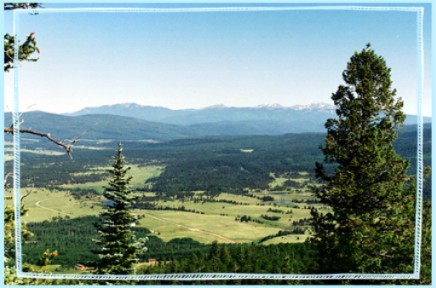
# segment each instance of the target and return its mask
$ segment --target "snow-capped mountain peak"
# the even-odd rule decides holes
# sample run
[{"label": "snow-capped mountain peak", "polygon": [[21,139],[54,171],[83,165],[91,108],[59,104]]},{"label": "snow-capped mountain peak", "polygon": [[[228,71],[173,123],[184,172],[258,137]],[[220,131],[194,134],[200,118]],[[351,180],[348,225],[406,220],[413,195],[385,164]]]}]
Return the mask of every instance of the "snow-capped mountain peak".
[{"label": "snow-capped mountain peak", "polygon": [[301,105],[295,105],[290,108],[293,108],[295,110],[334,110],[335,108],[335,106],[330,104],[324,103],[311,103],[313,104]]},{"label": "snow-capped mountain peak", "polygon": [[272,103],[274,104],[267,104],[259,105],[256,107],[260,108],[275,109],[285,108],[285,107],[277,103]]}]

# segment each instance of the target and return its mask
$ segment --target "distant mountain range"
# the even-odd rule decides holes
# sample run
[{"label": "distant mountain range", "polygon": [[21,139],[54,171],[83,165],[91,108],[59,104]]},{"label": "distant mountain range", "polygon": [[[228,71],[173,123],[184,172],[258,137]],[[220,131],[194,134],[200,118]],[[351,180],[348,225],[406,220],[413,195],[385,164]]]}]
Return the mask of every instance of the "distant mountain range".
[{"label": "distant mountain range", "polygon": [[[261,122],[266,121],[269,125],[283,123],[287,126],[286,131],[290,129],[295,132],[319,132],[324,130],[324,124],[326,119],[331,118],[335,116],[335,106],[324,103],[318,103],[307,105],[297,105],[289,107],[285,107],[278,104],[266,105],[260,105],[256,107],[229,107],[222,105],[215,105],[200,109],[187,109],[173,110],[168,108],[151,106],[145,106],[132,103],[125,103],[121,104],[107,105],[96,107],[89,107],[64,115],[75,116],[98,114],[115,115],[136,118],[148,121],[187,126],[193,125],[215,123],[221,123],[225,126],[231,122],[236,123],[248,123],[257,125]],[[408,115],[405,125],[416,124],[416,116]],[[431,118],[425,116],[425,122],[431,121]]]},{"label": "distant mountain range", "polygon": [[[23,127],[45,132],[49,132],[58,139],[70,139],[78,136],[85,132],[84,139],[149,140],[165,141],[174,139],[207,136],[248,135],[279,135],[289,133],[325,132],[324,124],[327,119],[335,117],[335,106],[321,103],[317,104],[286,107],[278,105],[267,105],[255,107],[228,107],[221,105],[217,105],[200,109],[193,109],[173,110],[163,107],[143,106],[131,103],[85,108],[76,112],[64,115],[52,114],[39,111],[26,112],[23,116],[24,123]],[[416,116],[408,115],[405,125],[416,124]],[[11,113],[5,113],[5,125],[11,122]],[[424,122],[430,122],[431,118],[425,116]]]},{"label": "distant mountain range", "polygon": [[186,126],[209,123],[218,123],[223,122],[223,125],[233,122],[241,122],[246,123],[250,122],[259,123],[259,121],[266,121],[272,124],[279,123],[293,124],[299,127],[299,124],[306,124],[305,131],[314,131],[319,129],[315,123],[319,124],[321,119],[326,119],[334,114],[335,107],[327,104],[315,104],[304,106],[302,105],[290,107],[284,107],[277,104],[252,107],[227,107],[223,105],[216,105],[200,109],[188,109],[174,110],[162,107],[144,106],[133,103],[119,104],[85,108],[81,110],[67,115],[74,116],[97,114],[117,115],[142,119],[148,121]]}]

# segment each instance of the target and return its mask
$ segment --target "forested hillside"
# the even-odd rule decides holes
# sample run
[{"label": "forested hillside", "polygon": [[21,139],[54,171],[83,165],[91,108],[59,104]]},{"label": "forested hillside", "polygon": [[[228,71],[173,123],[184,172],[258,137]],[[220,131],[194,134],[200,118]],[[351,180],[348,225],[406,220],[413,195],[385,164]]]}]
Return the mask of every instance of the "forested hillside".
[{"label": "forested hillside", "polygon": [[[306,171],[313,176],[314,170],[314,162],[322,160],[322,155],[318,148],[324,136],[320,133],[308,133],[306,134],[290,134],[279,136],[240,136],[196,138],[180,139],[162,143],[148,143],[140,141],[123,141],[126,149],[125,153],[128,160],[131,164],[146,165],[152,163],[157,163],[165,166],[164,172],[157,178],[148,180],[148,185],[144,185],[158,192],[170,195],[199,190],[205,190],[213,194],[225,191],[239,193],[245,188],[265,188],[271,180],[270,173],[284,173],[290,171]],[[25,149],[45,148],[50,147],[50,143],[30,141],[22,140],[22,161],[25,165],[21,170],[22,179],[32,179],[32,185],[45,187],[50,183],[54,184],[71,183],[81,183],[93,180],[102,180],[103,174],[93,174],[74,176],[83,171],[83,167],[102,166],[106,165],[111,156],[110,148],[117,144],[118,140],[96,141],[82,141],[83,145],[76,145],[73,162],[62,153],[54,155],[30,153]],[[398,153],[410,161],[409,174],[413,175],[416,170],[416,126],[406,126],[394,143]],[[431,125],[426,123],[424,131],[424,165],[429,166],[431,162]],[[430,199],[430,178],[425,184],[425,197]],[[12,161],[6,161],[6,170],[11,169]],[[59,169],[53,170],[53,164]],[[22,185],[26,186],[27,182],[23,181]]]}]

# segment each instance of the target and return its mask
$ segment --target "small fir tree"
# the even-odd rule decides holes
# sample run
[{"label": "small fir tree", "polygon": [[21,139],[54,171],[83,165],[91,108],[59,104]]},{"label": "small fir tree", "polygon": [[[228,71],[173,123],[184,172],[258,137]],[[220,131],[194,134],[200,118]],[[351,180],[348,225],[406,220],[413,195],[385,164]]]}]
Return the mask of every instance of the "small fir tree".
[{"label": "small fir tree", "polygon": [[134,273],[133,263],[137,262],[137,256],[147,249],[144,246],[146,239],[141,239],[137,240],[132,229],[138,218],[130,212],[134,199],[129,184],[132,177],[127,177],[127,173],[130,167],[124,169],[124,158],[122,154],[122,147],[120,143],[118,147],[117,154],[114,158],[113,168],[109,171],[113,177],[109,182],[109,187],[106,188],[103,195],[107,200],[107,205],[104,206],[104,212],[101,213],[101,223],[97,223],[96,226],[100,238],[95,241],[99,249],[93,252],[98,254],[100,258],[97,268],[97,273],[102,274],[130,274]]},{"label": "small fir tree", "polygon": [[346,85],[341,85],[332,96],[336,109],[337,119],[327,119],[326,125],[327,133],[324,145],[320,148],[325,156],[324,161],[328,167],[316,162],[316,175],[324,184],[313,190],[321,202],[331,207],[331,212],[321,213],[316,209],[311,209],[315,234],[312,242],[318,252],[318,272],[335,273],[347,272],[354,273],[411,273],[413,269],[414,216],[415,192],[413,184],[408,183],[409,178],[406,173],[409,163],[396,154],[392,143],[397,137],[397,131],[403,124],[405,116],[402,111],[403,103],[400,98],[395,98],[396,90],[391,88],[390,70],[386,65],[385,60],[374,53],[369,44],[360,53],[356,52],[351,58],[343,75]]}]

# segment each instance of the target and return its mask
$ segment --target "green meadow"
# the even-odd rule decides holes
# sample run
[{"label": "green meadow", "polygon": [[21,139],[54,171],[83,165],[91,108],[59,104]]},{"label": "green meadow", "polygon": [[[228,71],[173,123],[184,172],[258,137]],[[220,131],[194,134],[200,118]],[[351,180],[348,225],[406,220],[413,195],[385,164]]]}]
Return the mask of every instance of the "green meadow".
[{"label": "green meadow", "polygon": [[[111,167],[94,167],[85,172],[72,173],[72,175],[77,176],[81,176],[94,174],[105,175],[103,179],[99,181],[82,183],[74,184],[64,184],[59,187],[66,189],[91,189],[96,191],[102,193],[107,186],[110,178],[108,171]],[[133,189],[140,189],[144,187],[144,184],[147,179],[157,177],[163,172],[164,168],[163,166],[149,166],[129,165],[130,169],[128,173],[132,178],[130,184]]]},{"label": "green meadow", "polygon": [[[278,200],[291,199],[303,201],[312,197],[307,193],[290,192],[286,195],[274,195],[274,191],[267,191],[253,192],[252,196],[223,193],[210,200],[201,197],[204,193],[197,190],[195,197],[186,199],[169,199],[150,201],[155,207],[160,207],[160,210],[137,209],[133,212],[141,216],[138,226],[146,228],[163,240],[168,242],[172,239],[187,237],[203,243],[209,243],[216,241],[223,243],[246,243],[255,242],[266,236],[275,234],[282,230],[290,230],[293,226],[291,222],[310,218],[310,211],[304,203],[292,204],[277,203],[273,201],[264,202],[260,198],[265,195],[269,195]],[[75,218],[87,216],[97,216],[102,210],[102,203],[104,199],[100,194],[78,199],[72,196],[68,189],[94,189],[101,193],[107,184],[107,180],[77,184],[61,185],[62,190],[53,190],[42,188],[23,188],[20,196],[27,195],[24,199],[24,206],[30,209],[27,214],[22,217],[23,223],[49,221],[57,217],[66,218]],[[142,186],[146,179],[158,176],[165,168],[161,166],[145,166],[131,165],[130,175],[133,177],[131,185],[134,189]],[[309,235],[288,235],[268,240],[262,244],[276,243],[303,242]],[[105,173],[107,167],[97,168],[93,167],[78,175],[86,175],[90,173]],[[156,197],[156,193],[137,191],[137,196]],[[10,189],[6,192],[8,206],[12,204],[12,193]],[[261,215],[278,216],[278,220],[273,221],[262,218]],[[250,217],[251,221],[244,222],[240,221],[242,216]],[[181,206],[185,210],[180,212]],[[295,208],[297,204],[299,208]]]}]

